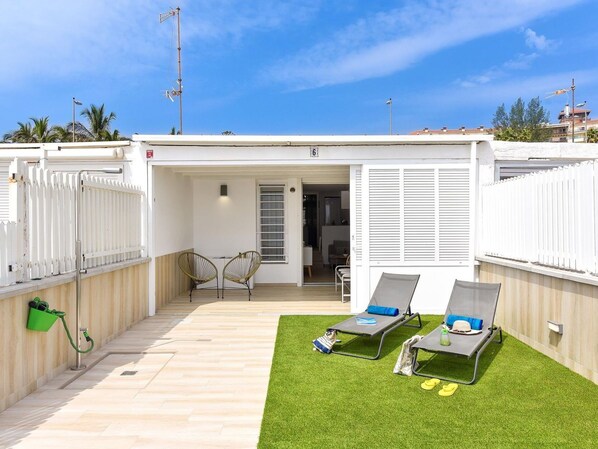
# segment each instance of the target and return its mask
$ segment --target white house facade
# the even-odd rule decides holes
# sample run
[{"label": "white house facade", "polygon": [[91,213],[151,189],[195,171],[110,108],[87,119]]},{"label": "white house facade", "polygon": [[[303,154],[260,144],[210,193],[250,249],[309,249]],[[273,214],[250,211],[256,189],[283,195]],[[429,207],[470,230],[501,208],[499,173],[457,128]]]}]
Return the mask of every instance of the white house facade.
[{"label": "white house facade", "polygon": [[[132,141],[116,142],[0,145],[0,164],[7,165],[15,157],[58,170],[122,168],[121,180],[144,189],[146,205],[143,218],[145,255],[151,258],[148,283],[150,315],[155,313],[161,274],[159,263],[163,257],[172,268],[177,253],[191,249],[210,258],[221,268],[227,259],[243,251],[258,250],[265,259],[253,280],[257,284],[290,285],[309,288],[304,267],[306,260],[305,199],[315,187],[340,186],[342,199],[342,213],[319,234],[317,241],[326,263],[330,263],[328,249],[332,241],[348,242],[340,252],[351,256],[351,311],[358,312],[365,308],[382,272],[419,273],[421,277],[412,305],[415,310],[424,313],[442,313],[455,279],[477,280],[476,256],[481,236],[481,187],[505,176],[597,157],[595,144],[532,144],[493,142],[491,135],[475,135],[385,136],[192,136],[135,135]],[[0,215],[8,207],[8,193],[0,187]]]},{"label": "white house facade", "polygon": [[[154,259],[191,248],[216,260],[252,249],[260,250],[265,260],[255,277],[255,283],[304,285],[303,254],[303,193],[316,184],[348,185],[350,194],[349,247],[352,263],[351,311],[356,312],[365,308],[382,272],[420,273],[421,278],[412,307],[423,313],[438,313],[444,310],[454,279],[475,280],[476,209],[478,205],[479,185],[494,181],[494,159],[488,136],[259,136],[134,136],[131,150],[139,152],[132,166],[132,172],[146,172],[148,191],[148,253]],[[273,193],[279,198],[280,214],[274,251],[264,238],[266,225],[261,218],[264,197]],[[221,196],[221,186],[226,186],[227,196]]]}]

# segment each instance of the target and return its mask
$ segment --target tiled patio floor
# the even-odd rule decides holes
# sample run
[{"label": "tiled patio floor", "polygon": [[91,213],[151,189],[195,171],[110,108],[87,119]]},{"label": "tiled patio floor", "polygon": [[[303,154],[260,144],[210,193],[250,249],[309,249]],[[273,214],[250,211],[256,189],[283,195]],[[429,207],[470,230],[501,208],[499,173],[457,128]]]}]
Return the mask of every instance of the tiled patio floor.
[{"label": "tiled patio floor", "polygon": [[255,290],[252,301],[248,303],[246,293],[239,291],[228,293],[225,301],[216,301],[206,292],[198,293],[191,305],[185,296],[176,299],[154,316],[143,321],[84,360],[90,368],[84,373],[66,372],[10,408],[0,414],[0,447],[14,448],[107,449],[232,447],[236,448],[255,447],[258,441],[277,329],[278,317],[282,314],[349,314],[349,304],[342,304],[333,287],[260,287]]}]

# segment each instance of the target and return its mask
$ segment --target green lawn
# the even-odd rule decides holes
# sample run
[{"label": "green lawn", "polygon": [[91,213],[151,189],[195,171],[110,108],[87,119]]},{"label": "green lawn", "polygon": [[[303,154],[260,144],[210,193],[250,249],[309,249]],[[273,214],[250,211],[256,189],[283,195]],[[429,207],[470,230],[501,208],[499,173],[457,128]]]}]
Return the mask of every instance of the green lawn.
[{"label": "green lawn", "polygon": [[[454,448],[511,447],[598,447],[598,386],[506,334],[502,345],[490,344],[482,357],[477,383],[473,385],[461,385],[452,397],[439,397],[438,387],[431,391],[422,390],[419,385],[426,378],[398,376],[392,373],[403,341],[416,333],[426,334],[440,323],[440,316],[423,316],[424,329],[402,328],[395,331],[386,339],[382,357],[375,361],[312,352],[311,340],[321,335],[327,327],[340,321],[343,316],[281,316],[259,444],[260,448],[347,448],[450,447]],[[462,366],[450,359],[435,357],[426,369],[444,369],[454,377],[465,377]],[[361,349],[373,353],[375,344]]]}]

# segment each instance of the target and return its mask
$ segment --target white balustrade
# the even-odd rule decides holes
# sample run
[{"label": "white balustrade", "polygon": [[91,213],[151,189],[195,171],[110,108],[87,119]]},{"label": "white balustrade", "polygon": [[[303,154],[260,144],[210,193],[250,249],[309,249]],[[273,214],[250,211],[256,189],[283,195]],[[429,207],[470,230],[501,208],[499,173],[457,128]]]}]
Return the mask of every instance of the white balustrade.
[{"label": "white balustrade", "polygon": [[591,274],[598,274],[598,238],[595,231],[598,221],[598,162],[591,161],[505,180],[482,188],[483,232],[480,248],[482,254],[534,263],[557,268]]},{"label": "white balustrade", "polygon": [[0,222],[0,286],[71,272],[75,269],[75,223],[76,189],[81,187],[82,268],[85,269],[138,258],[142,256],[144,249],[142,245],[142,210],[144,195],[140,188],[121,182],[94,177],[81,172],[81,185],[77,186],[77,174],[60,172],[29,166],[26,162],[15,159],[9,170],[9,181],[10,222]]}]

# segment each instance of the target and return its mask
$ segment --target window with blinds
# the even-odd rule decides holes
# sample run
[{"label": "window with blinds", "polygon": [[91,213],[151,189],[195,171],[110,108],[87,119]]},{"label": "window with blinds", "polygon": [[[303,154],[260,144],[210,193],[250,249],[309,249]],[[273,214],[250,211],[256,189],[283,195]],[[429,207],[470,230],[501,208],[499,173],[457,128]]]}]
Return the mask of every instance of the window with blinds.
[{"label": "window with blinds", "polygon": [[262,262],[269,263],[286,262],[285,239],[285,185],[260,185],[258,194],[259,212],[259,221],[258,228],[260,252],[262,256]]}]

